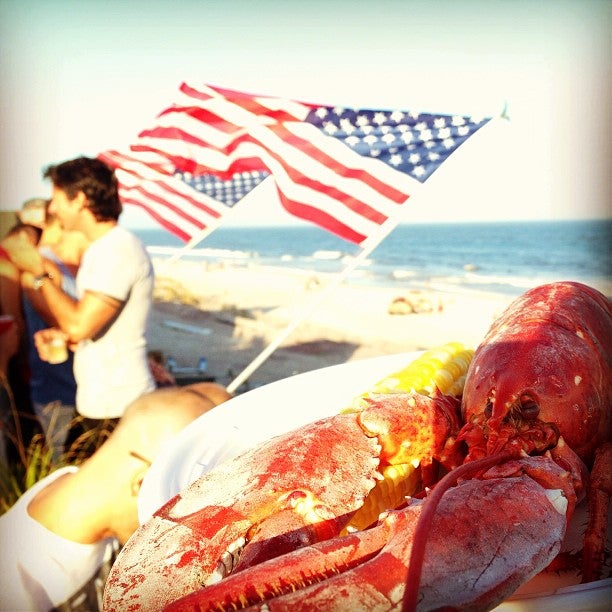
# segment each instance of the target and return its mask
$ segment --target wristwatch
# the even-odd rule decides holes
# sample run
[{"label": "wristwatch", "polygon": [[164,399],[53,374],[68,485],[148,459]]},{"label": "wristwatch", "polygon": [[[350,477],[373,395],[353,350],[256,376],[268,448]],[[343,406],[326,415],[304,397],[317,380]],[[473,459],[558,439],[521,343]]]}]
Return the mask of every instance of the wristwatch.
[{"label": "wristwatch", "polygon": [[32,288],[36,291],[40,290],[40,289],[43,285],[46,279],[51,279],[54,277],[49,273],[46,272],[42,274],[35,277],[32,283]]}]

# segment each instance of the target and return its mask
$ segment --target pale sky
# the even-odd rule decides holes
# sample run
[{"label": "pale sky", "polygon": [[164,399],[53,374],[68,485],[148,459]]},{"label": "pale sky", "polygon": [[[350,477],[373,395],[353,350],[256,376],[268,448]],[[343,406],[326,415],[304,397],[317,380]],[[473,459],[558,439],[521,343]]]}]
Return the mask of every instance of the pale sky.
[{"label": "pale sky", "polygon": [[[499,121],[485,128],[459,150],[431,178],[406,211],[406,221],[545,219],[611,216],[609,171],[612,167],[611,106],[611,60],[612,2],[588,0],[509,1],[311,0],[307,1],[201,0],[171,1],[149,0],[0,0],[0,130],[0,207],[5,210],[17,209],[26,198],[49,195],[49,185],[40,178],[43,167],[83,154],[93,156],[106,149],[127,147],[161,110],[170,105],[180,82],[205,83],[256,93],[345,106],[489,115],[499,115],[507,102],[511,122]],[[272,210],[272,220],[283,221],[287,218],[261,198],[235,215],[238,221],[249,223]],[[140,223],[141,217],[127,207],[123,217],[130,223]]]}]

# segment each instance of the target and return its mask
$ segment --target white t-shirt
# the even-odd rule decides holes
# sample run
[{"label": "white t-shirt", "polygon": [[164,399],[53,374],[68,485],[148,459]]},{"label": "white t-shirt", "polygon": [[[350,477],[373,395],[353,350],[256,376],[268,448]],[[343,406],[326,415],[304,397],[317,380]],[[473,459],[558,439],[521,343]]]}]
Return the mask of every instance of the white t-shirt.
[{"label": "white t-shirt", "polygon": [[155,385],[148,366],[145,335],[152,302],[154,275],[150,257],[139,239],[123,227],[117,225],[106,234],[92,243],[84,254],[77,276],[77,288],[80,299],[88,291],[105,294],[125,303],[117,317],[97,339],[81,341],[75,353],[74,370],[77,385],[77,411],[84,416],[97,419],[120,417],[128,405],[142,394],[153,390]]},{"label": "white t-shirt", "polygon": [[0,516],[0,610],[10,612],[25,610],[49,610],[65,602],[88,582],[98,571],[105,559],[114,550],[114,539],[108,538],[94,544],[83,544],[67,540],[52,532],[32,518],[27,511],[28,504],[39,491],[64,474],[78,471],[77,467],[66,467],[55,471],[32,487],[4,514]]}]

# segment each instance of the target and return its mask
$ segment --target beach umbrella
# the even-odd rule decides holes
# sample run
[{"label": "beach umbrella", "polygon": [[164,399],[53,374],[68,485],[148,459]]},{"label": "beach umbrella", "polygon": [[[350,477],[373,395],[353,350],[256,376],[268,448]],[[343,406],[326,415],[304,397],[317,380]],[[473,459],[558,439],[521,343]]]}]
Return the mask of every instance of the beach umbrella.
[{"label": "beach umbrella", "polygon": [[[221,225],[230,214],[236,214],[263,181],[273,181],[279,205],[291,214],[361,246],[360,252],[327,290],[331,291],[350,274],[405,216],[405,207],[431,175],[464,143],[489,122],[491,118],[391,109],[359,109],[310,103],[231,90],[209,85],[194,86],[182,83],[175,102],[161,112],[150,127],[143,130],[128,151],[107,150],[98,156],[116,169],[122,202],[142,208],[159,224],[185,242],[183,254]],[[326,296],[326,291],[230,385],[234,391]]]}]

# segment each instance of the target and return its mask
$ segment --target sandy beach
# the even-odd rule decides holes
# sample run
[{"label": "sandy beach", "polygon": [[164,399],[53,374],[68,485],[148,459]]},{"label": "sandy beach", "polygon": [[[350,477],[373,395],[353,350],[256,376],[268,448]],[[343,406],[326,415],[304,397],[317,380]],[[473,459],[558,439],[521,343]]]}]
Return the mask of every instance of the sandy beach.
[{"label": "sandy beach", "polygon": [[502,295],[483,293],[452,293],[404,291],[396,281],[392,287],[368,287],[348,281],[338,284],[337,277],[301,270],[267,267],[254,264],[239,266],[154,258],[156,280],[154,309],[148,332],[148,348],[161,354],[164,361],[172,355],[179,367],[195,368],[201,356],[207,358],[208,374],[221,384],[228,385],[270,345],[278,346],[236,390],[240,392],[290,376],[331,365],[400,352],[428,349],[452,341],[458,341],[475,348],[492,322],[513,299]]}]

